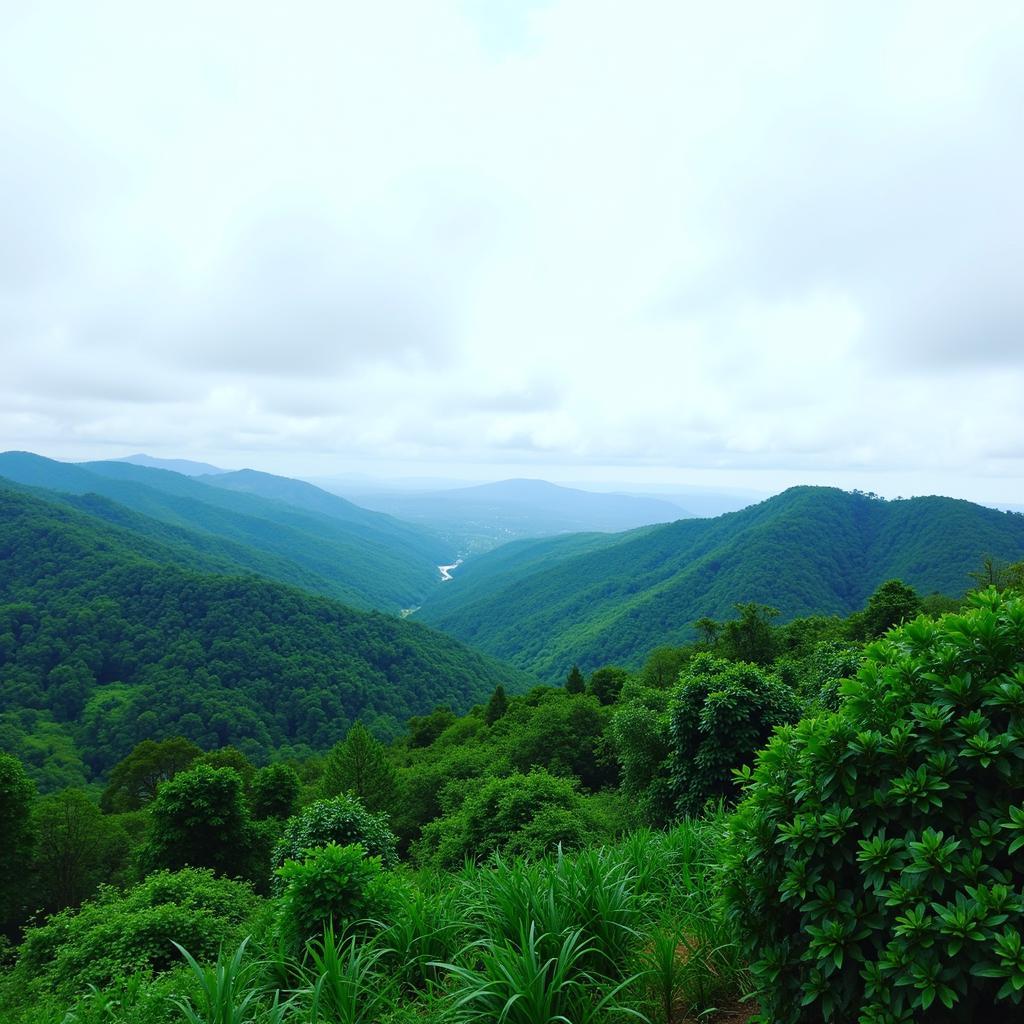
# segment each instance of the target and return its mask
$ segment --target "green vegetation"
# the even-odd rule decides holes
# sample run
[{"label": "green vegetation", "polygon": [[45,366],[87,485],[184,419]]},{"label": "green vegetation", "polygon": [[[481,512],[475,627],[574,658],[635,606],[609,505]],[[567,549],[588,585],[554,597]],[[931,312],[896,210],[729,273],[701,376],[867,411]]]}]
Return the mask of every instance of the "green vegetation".
[{"label": "green vegetation", "polygon": [[[71,510],[0,489],[0,550],[4,555],[0,584],[0,733],[6,748],[20,757],[43,788],[85,783],[109,770],[141,741],[181,736],[207,749],[232,744],[251,758],[264,761],[273,749],[303,753],[326,749],[344,737],[357,718],[379,735],[394,736],[411,713],[428,709],[443,698],[463,707],[485,698],[500,683],[511,691],[522,690],[529,679],[417,624],[376,613],[364,613],[263,579],[199,575],[152,560],[125,542],[126,535]],[[133,808],[174,766],[173,752],[168,767],[131,769],[138,777],[111,779],[110,807]],[[62,740],[39,744],[40,734]]]},{"label": "green vegetation", "polygon": [[967,1021],[1017,1019],[1024,996],[1024,806],[1024,599],[1005,600],[992,589],[975,596],[972,611],[933,622],[920,618],[872,647],[856,679],[844,684],[840,711],[781,729],[742,778],[748,794],[731,825],[735,843],[729,855],[731,898],[766,1013],[781,1024],[832,1018],[868,1021]]},{"label": "green vegetation", "polygon": [[[1014,563],[1024,557],[1024,516],[999,512],[964,501],[935,497],[888,501],[829,488],[799,486],[755,506],[713,519],[682,521],[591,542],[573,537],[509,545],[469,561],[453,584],[433,592],[416,617],[548,681],[565,678],[574,662],[586,672],[613,662],[635,668],[644,654],[661,644],[681,645],[695,639],[694,624],[703,617],[728,618],[739,601],[777,608],[783,622],[798,616],[854,613],[883,581],[897,577],[923,594],[961,595],[969,583],[968,574],[988,555]],[[762,658],[749,652],[737,656],[763,664]]]},{"label": "green vegetation", "polygon": [[44,488],[37,495],[86,513],[128,533],[139,544],[171,551],[166,563],[201,571],[233,574],[251,572],[362,608],[392,612],[419,604],[439,583],[437,565],[452,560],[452,548],[430,532],[354,505],[309,484],[249,471],[198,478],[122,462],[100,462],[72,465],[21,452],[0,453],[0,479],[31,488]]},{"label": "green vegetation", "polygon": [[[680,643],[674,627],[600,665],[571,659],[542,687],[406,621],[357,611],[266,579],[210,575],[175,564],[174,545],[20,491],[0,491],[0,740],[13,754],[0,754],[0,1008],[3,1024],[454,1024],[471,1021],[686,1024],[746,1020],[874,1024],[1017,1019],[1024,1006],[1024,602],[1021,566],[988,560],[968,598],[920,594],[909,582],[884,576],[853,602],[863,577],[849,576],[844,619],[821,610],[793,619],[783,599],[758,591],[698,610]],[[659,536],[656,529],[571,554],[554,569]],[[239,491],[282,487],[295,504],[324,502],[318,492],[242,476]],[[853,533],[868,546],[879,502],[849,494],[862,524]],[[764,505],[751,511],[777,545],[793,521]],[[790,491],[805,523],[823,494]],[[744,527],[741,542],[756,553],[760,537]]]}]

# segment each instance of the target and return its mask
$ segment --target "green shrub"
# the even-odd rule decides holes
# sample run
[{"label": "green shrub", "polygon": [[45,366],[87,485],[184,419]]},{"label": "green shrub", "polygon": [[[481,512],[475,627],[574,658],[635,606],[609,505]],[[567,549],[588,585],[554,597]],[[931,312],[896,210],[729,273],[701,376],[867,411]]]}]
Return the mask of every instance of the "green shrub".
[{"label": "green shrub", "polygon": [[[289,860],[302,860],[310,848],[324,847],[332,843],[341,846],[360,844],[368,855],[379,857],[383,866],[389,868],[397,865],[396,838],[389,828],[386,816],[369,812],[358,799],[350,795],[343,795],[332,799],[315,801],[286,823],[282,835],[275,848],[272,860],[274,869],[280,868]],[[279,893],[283,887],[279,877],[272,888]]]},{"label": "green shrub", "polygon": [[380,857],[369,857],[360,844],[341,846],[331,843],[326,846],[308,849],[302,860],[288,860],[276,873],[284,885],[280,908],[280,933],[283,940],[294,949],[301,949],[307,941],[322,938],[326,927],[331,926],[340,935],[347,926],[364,922],[388,923],[393,914],[397,898],[395,878],[383,873]]},{"label": "green shrub", "polygon": [[501,778],[488,778],[477,784],[456,810],[428,824],[415,853],[422,861],[449,868],[458,867],[467,857],[476,860],[498,853],[513,856],[539,857],[560,845],[567,849],[579,848],[600,837],[599,826],[593,813],[579,793],[574,780],[554,776],[543,770],[536,770],[524,775],[517,773]]},{"label": "green shrub", "polygon": [[885,1024],[901,1022],[1021,1020],[1024,979],[1024,600],[987,591],[972,598],[973,610],[934,621],[920,618],[871,646],[857,678],[844,684],[841,710],[780,730],[746,777],[746,798],[736,813],[728,856],[728,895],[746,942],[766,1019],[781,1024],[827,1020]]},{"label": "green shrub", "polygon": [[188,869],[178,872],[158,872],[125,892],[102,886],[97,897],[83,904],[78,912],[67,910],[52,916],[42,925],[29,930],[21,947],[18,970],[45,988],[54,988],[63,993],[82,993],[89,983],[102,986],[136,971],[162,972],[181,963],[173,942],[180,942],[201,958],[215,957],[220,944],[240,941],[250,916],[258,910],[260,902],[247,883],[215,877],[210,870]]},{"label": "green shrub", "polygon": [[730,662],[707,653],[694,657],[682,675],[669,710],[670,762],[677,814],[699,814],[708,800],[733,797],[736,790],[732,770],[752,762],[757,751],[765,744],[775,726],[797,720],[800,708],[793,691],[753,663]]}]

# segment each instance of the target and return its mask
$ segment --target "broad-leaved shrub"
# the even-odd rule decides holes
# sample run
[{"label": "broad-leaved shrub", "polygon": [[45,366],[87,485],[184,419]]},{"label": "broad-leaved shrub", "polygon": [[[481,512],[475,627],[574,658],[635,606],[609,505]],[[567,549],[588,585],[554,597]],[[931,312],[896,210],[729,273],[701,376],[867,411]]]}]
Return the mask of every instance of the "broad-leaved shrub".
[{"label": "broad-leaved shrub", "polygon": [[727,892],[759,984],[763,1019],[784,1024],[825,1020],[873,1024],[1022,1020],[1024,1010],[1024,600],[988,591],[972,597],[973,610],[933,621],[921,617],[870,646],[857,678],[844,683],[841,709],[780,730],[745,777],[746,797],[734,819]]}]

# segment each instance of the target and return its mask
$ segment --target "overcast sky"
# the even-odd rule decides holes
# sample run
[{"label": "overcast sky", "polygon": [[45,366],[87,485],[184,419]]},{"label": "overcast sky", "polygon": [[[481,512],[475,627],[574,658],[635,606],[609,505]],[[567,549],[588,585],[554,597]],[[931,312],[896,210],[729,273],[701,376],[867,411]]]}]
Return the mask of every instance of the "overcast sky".
[{"label": "overcast sky", "polygon": [[0,3],[0,446],[83,460],[143,451],[300,475],[418,473],[474,479],[523,474],[565,480],[743,485],[771,491],[798,481],[858,486],[890,495],[933,492],[1024,503],[1024,3],[1014,2],[744,3],[453,0],[266,3]]}]

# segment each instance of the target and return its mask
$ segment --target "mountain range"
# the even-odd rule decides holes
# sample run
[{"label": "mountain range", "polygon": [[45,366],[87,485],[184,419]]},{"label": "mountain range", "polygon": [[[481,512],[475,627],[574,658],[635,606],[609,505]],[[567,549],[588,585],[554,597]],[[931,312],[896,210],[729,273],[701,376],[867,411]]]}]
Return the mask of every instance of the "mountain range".
[{"label": "mountain range", "polygon": [[588,670],[607,663],[633,665],[655,646],[692,640],[694,621],[701,617],[730,618],[737,602],[757,601],[777,608],[783,620],[809,614],[847,614],[861,607],[879,583],[897,576],[924,593],[962,594],[986,554],[1011,562],[1024,558],[1024,517],[945,497],[923,497],[891,501],[825,487],[795,487],[749,508],[712,519],[692,519],[611,536],[574,536],[512,543],[465,563],[451,582],[432,594],[417,615],[422,621],[549,680],[563,678],[574,662]]}]

